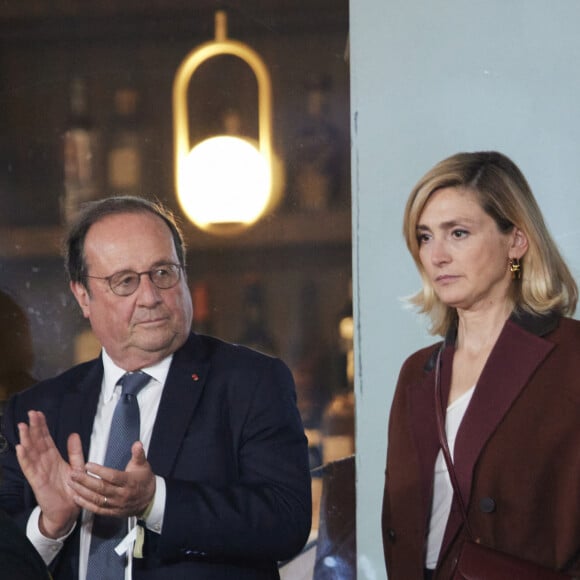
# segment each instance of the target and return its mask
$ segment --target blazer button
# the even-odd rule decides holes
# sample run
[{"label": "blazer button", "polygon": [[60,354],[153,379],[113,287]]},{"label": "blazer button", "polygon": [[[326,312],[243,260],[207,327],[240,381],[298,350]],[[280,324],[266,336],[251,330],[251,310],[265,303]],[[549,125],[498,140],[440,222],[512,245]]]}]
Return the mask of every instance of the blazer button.
[{"label": "blazer button", "polygon": [[205,551],[189,549],[190,548],[184,548],[181,550],[184,555],[189,556],[207,556],[207,554]]},{"label": "blazer button", "polygon": [[493,513],[496,509],[496,503],[493,499],[489,497],[485,497],[485,498],[480,499],[479,504],[480,510],[484,513]]},{"label": "blazer button", "polygon": [[390,528],[389,528],[387,532],[387,536],[389,540],[391,543],[395,543],[396,541],[396,533],[394,529]]}]

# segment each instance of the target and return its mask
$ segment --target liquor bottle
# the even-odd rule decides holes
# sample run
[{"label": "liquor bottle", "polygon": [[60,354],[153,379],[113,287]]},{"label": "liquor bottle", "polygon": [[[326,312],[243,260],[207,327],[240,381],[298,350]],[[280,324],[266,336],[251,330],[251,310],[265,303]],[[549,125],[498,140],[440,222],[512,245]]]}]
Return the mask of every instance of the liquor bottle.
[{"label": "liquor bottle", "polygon": [[297,154],[294,163],[294,179],[293,186],[298,208],[304,211],[319,211],[328,208],[334,201],[338,194],[340,174],[340,141],[338,129],[329,118],[329,98],[331,86],[330,78],[325,76],[309,78],[305,84],[306,96],[306,110],[303,123],[297,135]]},{"label": "liquor bottle", "polygon": [[193,311],[193,329],[196,333],[208,335],[208,334],[212,334],[211,311],[209,293],[209,287],[206,281],[198,281],[193,284],[191,288]]},{"label": "liquor bottle", "polygon": [[99,176],[100,155],[99,146],[100,137],[90,116],[86,83],[83,78],[77,76],[72,79],[70,87],[70,108],[68,126],[64,134],[64,149],[63,153],[64,175],[64,191],[61,197],[61,214],[66,224],[73,219],[84,202],[94,200],[98,196],[100,187]]},{"label": "liquor bottle", "polygon": [[351,391],[354,387],[354,349],[353,345],[354,333],[353,308],[352,301],[352,280],[350,280],[348,297],[338,316],[337,334],[338,334],[338,370],[337,387],[338,391],[343,392]]},{"label": "liquor bottle", "polygon": [[324,463],[328,463],[348,456],[354,453],[355,445],[355,406],[354,391],[336,394],[326,408],[323,416],[321,432],[323,436],[322,455]]},{"label": "liquor bottle", "polygon": [[264,286],[259,278],[252,276],[248,278],[243,291],[242,314],[242,331],[237,341],[239,343],[254,349],[274,356],[277,352],[276,342],[268,328]]},{"label": "liquor bottle", "polygon": [[312,280],[307,280],[303,284],[299,294],[298,312],[295,318],[297,326],[290,348],[288,360],[295,381],[298,407],[308,440],[308,444],[310,468],[314,469],[322,464],[322,447],[321,424],[322,414],[329,398],[328,350],[321,332],[318,289]]},{"label": "liquor bottle", "polygon": [[299,407],[304,425],[308,428],[319,428],[323,410],[329,399],[330,385],[328,366],[329,359],[327,343],[321,333],[320,312],[318,289],[312,280],[307,280],[302,286],[299,296],[298,313],[296,317],[297,328],[290,347],[289,361],[294,375],[296,386]]},{"label": "liquor bottle", "polygon": [[143,150],[143,142],[138,111],[139,92],[132,87],[121,87],[114,93],[114,114],[111,133],[108,146],[107,165],[107,177],[109,192],[113,194],[123,194],[136,195],[142,193]]},{"label": "liquor bottle", "polygon": [[337,366],[338,370],[335,386],[335,394],[324,411],[321,430],[323,437],[322,455],[325,463],[346,457],[354,453],[355,406],[354,391],[354,357],[353,340],[354,330],[352,296],[352,281],[349,281],[349,292],[346,302],[339,312],[337,327],[338,343],[337,347],[338,361]]}]

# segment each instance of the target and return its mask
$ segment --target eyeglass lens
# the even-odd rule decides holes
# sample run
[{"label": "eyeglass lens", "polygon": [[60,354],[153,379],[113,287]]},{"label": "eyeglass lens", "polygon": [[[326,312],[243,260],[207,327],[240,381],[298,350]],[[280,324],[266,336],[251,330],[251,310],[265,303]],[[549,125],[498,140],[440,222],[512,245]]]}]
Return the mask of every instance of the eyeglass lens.
[{"label": "eyeglass lens", "polygon": [[141,276],[147,274],[152,282],[157,288],[164,289],[170,288],[176,284],[180,277],[180,267],[172,264],[167,264],[155,268],[149,271],[140,273],[129,271],[120,272],[113,275],[110,279],[110,286],[114,293],[123,296],[129,295],[136,291],[140,283]]}]

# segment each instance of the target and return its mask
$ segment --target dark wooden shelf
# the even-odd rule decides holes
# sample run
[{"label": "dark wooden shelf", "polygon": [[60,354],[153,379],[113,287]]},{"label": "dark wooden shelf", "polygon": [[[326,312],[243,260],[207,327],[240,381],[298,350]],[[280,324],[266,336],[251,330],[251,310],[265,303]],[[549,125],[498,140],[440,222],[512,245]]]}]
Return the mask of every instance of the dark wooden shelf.
[{"label": "dark wooden shelf", "polygon": [[[4,3],[0,9],[0,38],[16,42],[26,41],[36,43],[87,40],[93,41],[126,38],[158,39],[165,41],[169,38],[213,37],[215,12],[218,7],[215,0],[126,0],[120,3],[107,0],[93,0],[87,3],[76,0],[35,0],[35,2],[20,2]],[[250,35],[255,38],[274,31],[278,34],[290,34],[319,33],[323,30],[346,33],[348,29],[348,3],[331,0],[311,0],[298,9],[294,0],[232,0],[221,6],[229,15],[232,35]]]},{"label": "dark wooden shelf", "polygon": [[193,249],[248,248],[274,248],[278,247],[344,244],[351,244],[351,215],[350,210],[333,210],[320,212],[285,214],[274,215],[267,217],[245,232],[235,236],[221,236],[205,233],[192,226],[185,231],[187,245]]},{"label": "dark wooden shelf", "polygon": [[[184,235],[188,247],[197,252],[207,250],[215,250],[232,248],[257,249],[266,249],[287,248],[295,246],[348,246],[351,242],[351,212],[347,209],[329,211],[273,215],[266,218],[247,231],[235,236],[219,236],[205,233],[192,226],[184,225]],[[41,227],[5,227],[0,227],[0,258],[24,258],[60,256],[63,232],[60,226]]]},{"label": "dark wooden shelf", "polygon": [[7,258],[22,258],[58,256],[61,250],[62,230],[59,226],[43,227],[8,227],[4,226],[0,228],[0,257]]}]

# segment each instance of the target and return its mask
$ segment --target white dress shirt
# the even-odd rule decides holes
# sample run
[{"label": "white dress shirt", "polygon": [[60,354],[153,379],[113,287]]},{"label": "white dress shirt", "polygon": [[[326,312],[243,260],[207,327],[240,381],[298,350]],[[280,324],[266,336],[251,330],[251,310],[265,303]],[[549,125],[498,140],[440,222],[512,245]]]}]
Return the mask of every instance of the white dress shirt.
[{"label": "white dress shirt", "polygon": [[[103,348],[102,354],[104,370],[102,385],[91,436],[88,461],[99,464],[103,463],[106,451],[113,414],[121,393],[121,386],[117,384],[126,371],[117,366]],[[155,365],[141,369],[151,376],[151,380],[141,390],[137,396],[140,409],[140,439],[147,454],[163,389],[172,359],[172,355]],[[30,516],[27,527],[27,535],[48,565],[61,550],[67,537],[71,534],[74,528],[65,537],[54,540],[43,536],[39,528],[40,508],[37,506]],[[145,521],[147,528],[157,533],[161,533],[165,506],[166,488],[164,479],[156,475],[156,489],[152,507]],[[91,513],[83,510],[81,521],[79,565],[79,578],[85,578],[87,568],[93,518]],[[129,563],[125,576],[125,580],[131,580],[132,549],[128,549]],[[136,525],[136,518],[132,516],[129,520],[130,530]]]}]

